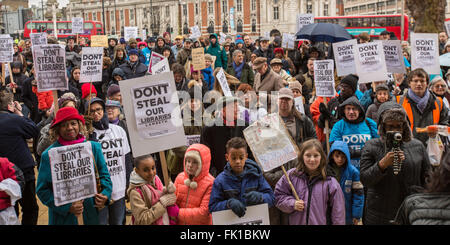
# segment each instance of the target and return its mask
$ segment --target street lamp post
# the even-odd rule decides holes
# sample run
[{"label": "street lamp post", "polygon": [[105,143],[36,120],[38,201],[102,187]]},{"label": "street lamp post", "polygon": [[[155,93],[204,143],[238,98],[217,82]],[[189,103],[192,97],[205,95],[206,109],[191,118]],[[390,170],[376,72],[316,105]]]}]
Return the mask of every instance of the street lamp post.
[{"label": "street lamp post", "polygon": [[105,21],[105,13],[104,4],[104,0],[102,0],[102,11],[103,27],[103,35],[104,35],[106,34],[105,29],[106,22]]}]

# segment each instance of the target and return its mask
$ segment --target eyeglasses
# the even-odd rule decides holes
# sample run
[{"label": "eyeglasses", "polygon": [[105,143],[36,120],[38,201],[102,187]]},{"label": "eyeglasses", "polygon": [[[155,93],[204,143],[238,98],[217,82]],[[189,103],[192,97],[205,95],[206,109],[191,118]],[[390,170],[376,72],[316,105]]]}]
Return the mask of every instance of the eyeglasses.
[{"label": "eyeglasses", "polygon": [[442,85],[434,85],[434,87],[439,88],[446,88],[448,87],[444,84],[440,84]]},{"label": "eyeglasses", "polygon": [[103,111],[103,108],[98,108],[94,110],[91,109],[90,112],[91,114],[98,113],[98,114]]}]

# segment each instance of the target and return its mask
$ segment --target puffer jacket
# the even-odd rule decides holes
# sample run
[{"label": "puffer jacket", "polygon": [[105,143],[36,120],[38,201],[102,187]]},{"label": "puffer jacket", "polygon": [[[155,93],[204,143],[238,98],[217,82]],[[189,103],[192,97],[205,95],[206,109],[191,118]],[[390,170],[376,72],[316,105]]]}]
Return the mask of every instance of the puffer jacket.
[{"label": "puffer jacket", "polygon": [[[0,183],[8,178],[18,182],[21,187],[25,186],[24,185],[24,177],[22,171],[16,166],[12,163],[6,158],[0,157]],[[0,191],[0,212],[5,209],[11,206],[11,200],[9,195],[4,191]]]},{"label": "puffer jacket", "polygon": [[189,179],[189,177],[186,171],[186,165],[185,160],[183,161],[184,171],[178,175],[175,181],[176,192],[175,193],[177,197],[177,204],[179,208],[178,223],[180,225],[212,225],[212,217],[208,209],[208,205],[214,180],[214,177],[209,172],[211,158],[211,154],[209,148],[201,144],[193,144],[188,148],[186,152],[193,151],[199,151],[202,160],[200,174],[192,179],[192,181],[197,183],[197,188],[192,188],[184,182]]},{"label": "puffer jacket", "polygon": [[140,77],[145,76],[146,73],[148,69],[148,67],[139,61],[133,64],[131,62],[127,61],[127,62],[119,66],[119,68],[121,68],[125,74],[126,79],[130,79]]},{"label": "puffer jacket", "polygon": [[277,184],[274,192],[276,206],[282,211],[289,214],[289,225],[324,225],[328,224],[337,225],[345,225],[345,211],[344,196],[337,180],[333,177],[327,176],[325,181],[320,176],[314,177],[311,181],[306,174],[296,169],[290,169],[287,173],[300,199],[304,201],[305,207],[302,213],[293,209],[296,201],[286,177],[283,175]]},{"label": "puffer jacket", "polygon": [[223,172],[218,175],[214,182],[209,203],[209,211],[212,212],[220,211],[229,209],[227,203],[229,199],[234,198],[246,205],[246,201],[243,195],[251,191],[255,191],[263,193],[263,202],[268,204],[269,208],[273,205],[274,199],[273,191],[263,176],[261,168],[252,159],[247,159],[245,163],[244,170],[242,174],[239,177],[234,174],[229,163],[226,164]]},{"label": "puffer jacket", "polygon": [[405,155],[405,159],[402,164],[402,168],[398,175],[394,175],[392,165],[383,172],[378,165],[379,161],[388,153],[385,150],[385,144],[380,138],[367,141],[363,149],[360,164],[360,177],[362,183],[367,189],[364,224],[373,225],[377,225],[390,224],[390,220],[393,220],[397,211],[404,199],[415,191],[414,186],[424,186],[426,173],[430,168],[430,164],[427,152],[424,146],[420,141],[413,139],[407,142],[403,142],[401,149]]},{"label": "puffer jacket", "polygon": [[226,70],[228,62],[228,58],[226,52],[223,47],[220,46],[218,42],[217,34],[214,33],[209,36],[215,36],[216,40],[217,40],[215,44],[212,44],[212,42],[208,48],[205,48],[205,55],[206,53],[217,57],[215,61],[215,63],[214,67],[216,68],[221,67],[225,69],[223,70]]},{"label": "puffer jacket", "polygon": [[400,208],[395,219],[395,224],[410,225],[450,225],[450,212],[448,212],[450,205],[450,193],[421,193],[408,196]]},{"label": "puffer jacket", "polygon": [[342,141],[337,141],[333,143],[333,144],[328,155],[330,170],[334,170],[339,168],[334,161],[332,155],[334,151],[338,151],[342,152],[346,155],[347,161],[343,167],[342,172],[338,181],[343,192],[345,200],[346,222],[347,225],[351,225],[353,217],[354,218],[358,219],[362,218],[364,202],[363,187],[362,183],[360,181],[360,174],[358,170],[352,164],[348,164],[351,162],[349,149],[347,144]]},{"label": "puffer jacket", "polygon": [[359,108],[359,117],[354,121],[348,121],[345,117],[336,123],[331,130],[329,142],[331,143],[335,141],[343,141],[348,143],[350,149],[351,161],[352,164],[359,169],[360,163],[360,158],[362,149],[368,140],[379,137],[377,130],[377,124],[371,119],[365,118],[365,114],[363,109],[356,97],[352,96],[343,102],[339,107],[339,113],[344,116],[344,109],[346,105],[352,105]]}]

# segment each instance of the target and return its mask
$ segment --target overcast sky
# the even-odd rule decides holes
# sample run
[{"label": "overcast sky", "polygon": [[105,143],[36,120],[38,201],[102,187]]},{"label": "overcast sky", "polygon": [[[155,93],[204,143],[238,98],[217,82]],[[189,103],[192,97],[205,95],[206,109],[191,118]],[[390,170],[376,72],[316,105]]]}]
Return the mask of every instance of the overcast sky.
[{"label": "overcast sky", "polygon": [[[41,6],[41,0],[29,0],[29,6],[31,7],[33,5]],[[59,7],[65,7],[69,2],[69,0],[58,0],[56,1],[60,4]],[[44,0],[44,4],[48,1]]]}]

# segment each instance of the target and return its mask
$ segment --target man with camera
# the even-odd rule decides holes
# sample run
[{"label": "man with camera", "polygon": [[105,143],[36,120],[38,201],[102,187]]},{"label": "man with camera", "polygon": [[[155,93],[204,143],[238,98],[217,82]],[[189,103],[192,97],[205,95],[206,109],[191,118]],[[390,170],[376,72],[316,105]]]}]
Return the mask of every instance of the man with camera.
[{"label": "man with camera", "polygon": [[390,221],[394,219],[398,209],[405,198],[416,191],[418,187],[424,186],[426,173],[430,168],[430,164],[425,147],[420,141],[413,138],[411,132],[409,123],[405,110],[399,105],[393,102],[386,102],[381,105],[378,111],[378,130],[380,138],[369,140],[363,149],[360,163],[361,169],[361,181],[367,189],[366,202],[363,219],[363,223],[367,225],[382,225],[391,224]]}]

